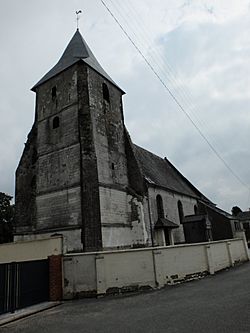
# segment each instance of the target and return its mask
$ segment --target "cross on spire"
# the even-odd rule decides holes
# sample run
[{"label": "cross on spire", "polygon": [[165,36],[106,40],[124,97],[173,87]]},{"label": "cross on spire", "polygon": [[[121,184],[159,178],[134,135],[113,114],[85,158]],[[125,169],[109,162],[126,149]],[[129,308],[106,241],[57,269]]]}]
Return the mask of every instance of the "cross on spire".
[{"label": "cross on spire", "polygon": [[77,19],[76,17],[77,23],[77,31],[79,27],[79,21],[80,17],[79,16],[82,12],[83,11],[80,10],[76,11],[76,15]]}]

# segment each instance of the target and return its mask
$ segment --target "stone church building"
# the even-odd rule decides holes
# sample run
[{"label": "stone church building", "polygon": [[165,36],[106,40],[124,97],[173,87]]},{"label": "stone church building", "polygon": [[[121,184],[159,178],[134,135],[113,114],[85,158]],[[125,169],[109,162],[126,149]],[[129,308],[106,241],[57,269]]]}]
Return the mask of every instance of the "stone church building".
[{"label": "stone church building", "polygon": [[[124,123],[122,97],[124,92],[109,76],[100,65],[77,29],[59,61],[32,89],[36,94],[35,119],[16,172],[16,221],[15,240],[34,239],[49,237],[56,234],[64,235],[64,246],[67,252],[88,251],[174,244],[185,242],[185,217],[191,215],[193,221],[206,212],[205,206],[214,207],[212,203],[189,182],[170,162],[136,145],[132,142]],[[204,240],[209,239],[209,225],[205,217]],[[199,229],[201,224],[195,224]]]}]

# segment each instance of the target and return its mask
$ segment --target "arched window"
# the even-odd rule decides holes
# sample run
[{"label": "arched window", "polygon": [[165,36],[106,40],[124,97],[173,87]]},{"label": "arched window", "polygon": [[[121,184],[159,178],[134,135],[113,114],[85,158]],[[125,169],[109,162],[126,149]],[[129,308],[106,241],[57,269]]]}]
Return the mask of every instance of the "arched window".
[{"label": "arched window", "polygon": [[34,175],[31,180],[31,183],[30,184],[32,189],[34,189],[36,185],[36,176]]},{"label": "arched window", "polygon": [[31,162],[32,160],[32,164],[35,164],[37,160],[37,150],[35,149],[33,149],[32,158]]},{"label": "arched window", "polygon": [[158,218],[164,218],[164,212],[163,203],[161,195],[157,195],[156,198],[157,210]]},{"label": "arched window", "polygon": [[197,215],[197,205],[194,205],[194,214]]},{"label": "arched window", "polygon": [[57,90],[55,85],[54,88],[53,86],[51,92],[52,100],[55,100],[57,96]]},{"label": "arched window", "polygon": [[103,98],[106,102],[110,103],[109,89],[108,88],[106,84],[104,82],[102,86],[103,90]]},{"label": "arched window", "polygon": [[54,129],[59,127],[60,120],[59,122],[59,117],[57,116],[53,118],[53,126],[52,124],[53,128]]},{"label": "arched window", "polygon": [[178,204],[178,210],[180,223],[184,222],[183,221],[184,215],[183,210],[183,206],[181,201],[179,199]]}]

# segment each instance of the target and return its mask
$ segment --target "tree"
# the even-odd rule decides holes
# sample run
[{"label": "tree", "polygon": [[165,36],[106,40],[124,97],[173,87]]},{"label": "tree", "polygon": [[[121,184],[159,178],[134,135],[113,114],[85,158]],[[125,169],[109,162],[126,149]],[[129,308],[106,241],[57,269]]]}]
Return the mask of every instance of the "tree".
[{"label": "tree", "polygon": [[232,207],[232,210],[231,211],[233,216],[236,216],[241,212],[243,211],[237,206]]},{"label": "tree", "polygon": [[13,241],[13,231],[14,211],[14,205],[11,204],[12,197],[2,192],[0,192],[0,244],[9,242]]}]

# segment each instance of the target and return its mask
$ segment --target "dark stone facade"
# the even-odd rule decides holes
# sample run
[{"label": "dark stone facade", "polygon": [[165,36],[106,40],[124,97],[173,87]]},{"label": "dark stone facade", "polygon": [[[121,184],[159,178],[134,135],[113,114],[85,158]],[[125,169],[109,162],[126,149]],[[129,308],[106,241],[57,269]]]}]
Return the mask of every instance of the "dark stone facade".
[{"label": "dark stone facade", "polygon": [[23,153],[16,172],[16,193],[15,202],[16,200],[15,210],[16,218],[18,218],[18,227],[19,231],[24,232],[31,230],[36,226],[36,186],[37,182],[36,178],[37,170],[37,129],[36,124],[34,124],[28,136],[28,139],[25,145],[24,151]]},{"label": "dark stone facade", "polygon": [[[128,187],[127,168],[127,162],[125,151],[124,125],[122,107],[122,92],[115,86],[85,64],[80,61],[36,88],[37,103],[35,121],[27,142],[23,155],[17,170],[16,203],[17,210],[16,219],[16,234],[50,232],[57,232],[81,227],[81,238],[83,250],[91,251],[102,248],[102,242],[99,186],[124,190]],[[109,101],[104,100],[103,91],[103,83],[107,87],[109,94]]]}]

